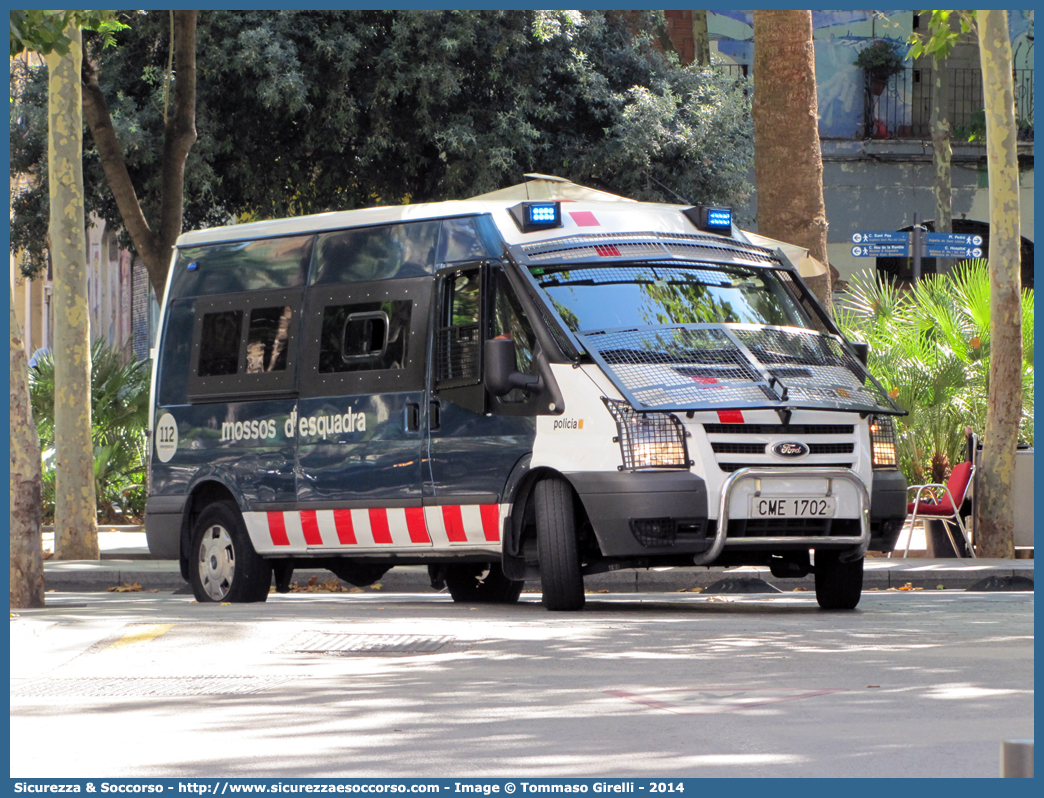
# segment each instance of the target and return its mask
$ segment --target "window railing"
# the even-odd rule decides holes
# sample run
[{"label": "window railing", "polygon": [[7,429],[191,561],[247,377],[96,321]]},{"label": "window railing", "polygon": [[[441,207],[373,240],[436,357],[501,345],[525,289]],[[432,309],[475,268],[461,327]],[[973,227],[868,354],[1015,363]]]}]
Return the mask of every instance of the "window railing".
[{"label": "window railing", "polygon": [[[864,138],[889,139],[926,139],[931,137],[930,121],[933,98],[933,69],[915,67],[905,69],[882,83],[866,77],[864,96]],[[965,140],[974,134],[981,138],[984,134],[984,106],[981,69],[950,69],[947,107],[953,139]],[[1020,139],[1032,139],[1034,104],[1032,68],[1013,70],[1016,116]]]}]

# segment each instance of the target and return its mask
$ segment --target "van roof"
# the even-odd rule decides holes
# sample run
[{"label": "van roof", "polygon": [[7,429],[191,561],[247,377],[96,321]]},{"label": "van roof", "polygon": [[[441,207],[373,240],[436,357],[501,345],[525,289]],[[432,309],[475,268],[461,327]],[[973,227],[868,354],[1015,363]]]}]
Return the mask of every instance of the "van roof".
[{"label": "van roof", "polygon": [[511,245],[531,243],[583,234],[638,232],[668,233],[690,235],[699,232],[681,211],[691,206],[636,202],[622,198],[618,201],[562,200],[562,227],[525,233],[519,230],[507,209],[519,204],[519,199],[477,199],[378,207],[256,222],[182,233],[176,242],[179,247],[284,236],[358,227],[459,216],[490,214],[506,242]]}]

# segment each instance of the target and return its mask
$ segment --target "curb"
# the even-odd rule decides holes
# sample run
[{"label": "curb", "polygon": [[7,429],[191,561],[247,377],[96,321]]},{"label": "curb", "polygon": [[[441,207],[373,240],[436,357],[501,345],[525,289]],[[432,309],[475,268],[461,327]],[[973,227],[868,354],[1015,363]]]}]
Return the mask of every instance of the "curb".
[{"label": "curb", "polygon": [[[944,589],[965,589],[989,577],[1001,578],[1019,576],[1033,580],[1033,560],[895,560],[874,558],[866,561],[863,590],[885,590],[906,587],[934,590],[942,585]],[[187,587],[174,560],[121,560],[107,559],[100,561],[49,561],[44,564],[45,590],[63,592],[101,592],[127,584],[138,584],[146,591],[174,592]],[[776,579],[767,567],[748,566],[733,568],[687,568],[623,570],[584,577],[585,587],[589,592],[649,593],[697,592],[726,577],[760,579],[784,592],[791,592],[798,588],[814,592],[814,579],[811,575],[797,579]],[[380,588],[363,588],[364,592],[403,593],[432,593],[425,566],[397,566],[379,580]],[[301,586],[314,577],[321,584],[334,577],[325,569],[298,569],[292,580]],[[539,582],[526,582],[526,590],[539,589]]]}]

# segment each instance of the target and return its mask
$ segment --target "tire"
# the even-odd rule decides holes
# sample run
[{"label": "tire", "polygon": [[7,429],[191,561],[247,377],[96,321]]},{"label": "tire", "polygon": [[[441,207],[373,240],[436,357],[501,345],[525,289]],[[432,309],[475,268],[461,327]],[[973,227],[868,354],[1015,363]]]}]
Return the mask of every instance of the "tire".
[{"label": "tire", "polygon": [[455,602],[473,604],[477,603],[512,604],[518,602],[524,582],[510,580],[504,574],[500,564],[464,563],[446,566],[445,582],[451,596]]},{"label": "tire", "polygon": [[860,601],[862,588],[864,557],[852,562],[841,562],[840,557],[841,552],[831,551],[816,551],[814,566],[816,597],[821,608],[831,610],[850,610],[855,608]]},{"label": "tire", "polygon": [[253,547],[238,509],[230,502],[216,502],[205,507],[195,523],[190,551],[189,576],[194,595],[200,603],[222,602],[241,603],[266,601],[273,574],[271,563],[258,555]]},{"label": "tire", "polygon": [[585,600],[576,532],[572,487],[563,479],[555,477],[542,480],[535,486],[534,495],[542,601],[546,609],[554,611],[575,611],[583,608]]}]

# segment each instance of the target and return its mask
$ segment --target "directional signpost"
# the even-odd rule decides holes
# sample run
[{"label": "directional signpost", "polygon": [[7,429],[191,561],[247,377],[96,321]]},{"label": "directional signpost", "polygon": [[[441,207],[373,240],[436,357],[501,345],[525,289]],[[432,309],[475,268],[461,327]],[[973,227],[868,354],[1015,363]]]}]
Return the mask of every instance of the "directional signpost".
[{"label": "directional signpost", "polygon": [[983,256],[983,237],[978,235],[946,233],[928,233],[919,228],[920,235],[914,235],[909,232],[879,231],[854,232],[851,238],[853,245],[850,253],[855,257],[913,257],[915,261],[914,268],[915,280],[920,276],[919,260],[923,257],[957,259],[978,258]]},{"label": "directional signpost", "polygon": [[905,232],[877,231],[853,233],[852,238],[853,246],[850,254],[856,257],[908,257],[910,253],[910,233]]},{"label": "directional signpost", "polygon": [[982,246],[983,238],[978,235],[957,234],[949,233],[926,233],[924,237],[925,241],[923,257],[944,258],[978,258],[983,256]]}]

